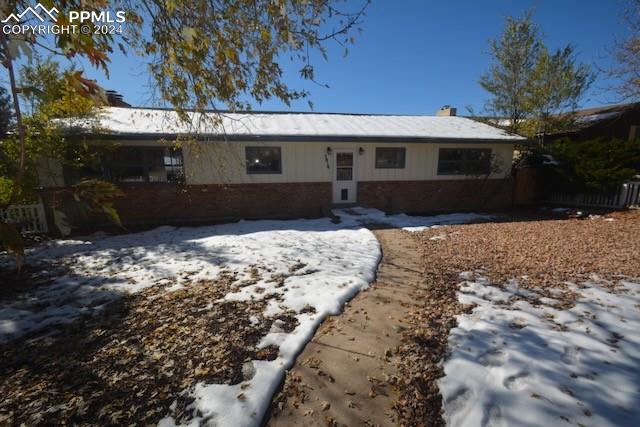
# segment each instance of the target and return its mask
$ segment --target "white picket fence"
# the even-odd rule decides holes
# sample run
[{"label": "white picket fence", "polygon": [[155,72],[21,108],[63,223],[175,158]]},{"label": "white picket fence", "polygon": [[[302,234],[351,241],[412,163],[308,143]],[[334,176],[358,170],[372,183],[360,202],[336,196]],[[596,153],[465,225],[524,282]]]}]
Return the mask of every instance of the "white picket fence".
[{"label": "white picket fence", "polygon": [[18,225],[22,232],[31,233],[47,233],[48,230],[44,207],[41,201],[39,203],[24,205],[12,205],[5,209],[0,209],[0,220]]},{"label": "white picket fence", "polygon": [[640,208],[640,181],[636,181],[634,182],[629,182],[624,184],[626,187],[626,193],[623,200],[624,207],[629,207]]},{"label": "white picket fence", "polygon": [[640,181],[633,181],[622,184],[618,191],[610,193],[569,194],[557,192],[550,195],[546,198],[546,203],[574,207],[588,207],[605,208],[620,209],[632,207],[636,208],[640,208]]}]

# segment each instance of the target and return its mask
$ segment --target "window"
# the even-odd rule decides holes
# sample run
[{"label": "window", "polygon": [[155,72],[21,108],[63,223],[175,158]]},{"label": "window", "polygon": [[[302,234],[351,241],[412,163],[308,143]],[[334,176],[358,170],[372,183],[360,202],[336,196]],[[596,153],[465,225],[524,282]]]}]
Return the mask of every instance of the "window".
[{"label": "window", "polygon": [[247,174],[282,174],[281,147],[245,147],[246,166]]},{"label": "window", "polygon": [[353,181],[353,153],[347,152],[340,152],[336,154],[336,181]]},{"label": "window", "polygon": [[69,185],[76,183],[83,179],[90,178],[101,179],[118,183],[130,183],[163,182],[180,183],[184,181],[184,169],[181,149],[157,147],[109,147],[101,150],[97,149],[92,153],[92,162],[82,167],[67,166],[64,170],[65,176],[65,183]]},{"label": "window", "polygon": [[167,181],[170,182],[184,182],[184,168],[183,159],[181,151],[172,148],[169,152],[165,152],[164,157],[164,164],[166,173]]},{"label": "window", "polygon": [[375,167],[378,169],[385,169],[396,168],[400,169],[405,168],[405,151],[406,151],[404,147],[377,147],[375,152],[376,156],[375,161]]},{"label": "window", "polygon": [[184,178],[183,160],[181,150],[172,148],[140,147],[122,147],[105,157],[104,166],[106,178],[114,182],[124,183],[153,182],[182,182]]},{"label": "window", "polygon": [[491,149],[459,149],[439,148],[438,169],[438,175],[488,175],[490,171]]}]

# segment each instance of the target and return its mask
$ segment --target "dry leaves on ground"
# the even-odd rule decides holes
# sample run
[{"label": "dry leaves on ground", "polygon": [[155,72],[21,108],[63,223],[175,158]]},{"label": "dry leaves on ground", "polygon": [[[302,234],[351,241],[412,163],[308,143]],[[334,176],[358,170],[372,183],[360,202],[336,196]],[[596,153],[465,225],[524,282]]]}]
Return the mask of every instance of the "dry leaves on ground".
[{"label": "dry leaves on ground", "polygon": [[[431,229],[415,234],[407,233],[407,238],[418,239],[423,250],[424,266],[424,284],[414,297],[420,302],[420,307],[409,314],[409,322],[414,326],[404,331],[404,343],[398,350],[398,370],[404,381],[400,383],[400,396],[395,406],[403,425],[419,425],[440,426],[445,424],[441,416],[442,400],[436,381],[444,375],[440,363],[446,354],[449,330],[457,325],[455,316],[472,308],[461,306],[456,298],[460,272],[481,270],[496,286],[515,278],[522,287],[565,290],[564,281],[582,282],[595,275],[604,280],[610,280],[613,286],[621,277],[640,278],[640,211],[627,211],[586,219],[548,220],[520,220],[516,218],[506,222],[462,225]],[[573,298],[570,292],[564,292],[565,305],[571,305]]]},{"label": "dry leaves on ground", "polygon": [[[273,347],[257,350],[256,345],[278,319],[262,317],[268,299],[245,302],[219,301],[234,288],[235,277],[223,275],[219,280],[194,283],[170,292],[159,285],[134,295],[126,296],[113,303],[100,315],[86,318],[61,328],[52,329],[50,335],[21,339],[0,347],[4,362],[0,368],[0,425],[48,425],[81,424],[104,425],[153,425],[169,413],[172,402],[177,401],[171,412],[178,423],[188,421],[193,415],[188,407],[190,399],[184,392],[199,382],[235,384],[248,379],[252,372],[246,362],[258,359],[274,360],[279,350]],[[289,318],[283,318],[282,323],[288,324]]]}]

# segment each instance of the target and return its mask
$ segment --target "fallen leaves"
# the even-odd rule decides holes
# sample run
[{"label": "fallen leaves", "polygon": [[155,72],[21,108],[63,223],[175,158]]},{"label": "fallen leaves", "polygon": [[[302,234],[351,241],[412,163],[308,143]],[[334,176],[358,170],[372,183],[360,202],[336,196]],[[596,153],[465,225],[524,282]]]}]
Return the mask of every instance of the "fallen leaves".
[{"label": "fallen leaves", "polygon": [[[278,346],[256,347],[260,339],[267,334],[275,321],[281,322],[288,331],[296,326],[288,314],[275,318],[264,318],[263,313],[268,300],[239,302],[222,300],[234,285],[234,277],[224,275],[217,280],[197,282],[170,292],[166,290],[171,284],[149,288],[137,294],[126,296],[110,304],[102,315],[85,317],[74,323],[29,336],[2,346],[3,362],[0,368],[0,394],[4,397],[0,403],[0,424],[18,425],[85,424],[154,424],[170,413],[177,422],[188,422],[193,416],[192,399],[188,392],[198,383],[236,384],[250,379],[255,371],[250,360],[274,360],[278,354]],[[244,400],[244,392],[236,398]]]},{"label": "fallen leaves", "polygon": [[[409,328],[399,327],[394,328],[403,335],[403,342],[392,359],[398,366],[400,397],[394,406],[403,425],[421,425],[442,426],[442,401],[436,381],[443,375],[441,360],[446,356],[449,330],[456,325],[456,315],[472,309],[458,304],[457,293],[460,273],[479,270],[494,284],[502,284],[516,278],[521,289],[538,289],[530,295],[522,293],[516,297],[537,304],[540,298],[551,297],[560,301],[556,308],[569,308],[576,297],[566,290],[565,281],[579,282],[590,278],[596,273],[600,279],[610,280],[612,288],[620,277],[640,278],[640,233],[640,210],[609,214],[616,220],[549,220],[513,218],[511,222],[473,224],[453,226],[446,239],[434,238],[442,233],[442,229],[428,229],[419,233],[406,233],[407,239],[417,239],[424,251],[424,283],[414,295],[420,306],[408,314]],[[527,327],[524,322],[514,322],[513,328]],[[541,398],[534,394],[531,398]]]}]

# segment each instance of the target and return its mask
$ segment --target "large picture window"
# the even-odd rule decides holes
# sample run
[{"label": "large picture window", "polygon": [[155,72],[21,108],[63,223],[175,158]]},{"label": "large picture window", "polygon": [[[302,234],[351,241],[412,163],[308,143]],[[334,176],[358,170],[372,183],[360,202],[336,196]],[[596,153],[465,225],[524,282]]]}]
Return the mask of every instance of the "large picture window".
[{"label": "large picture window", "polygon": [[96,149],[91,156],[92,161],[81,167],[65,166],[64,171],[66,185],[70,185],[87,178],[102,179],[116,183],[179,183],[184,182],[184,167],[181,149],[158,147],[109,147],[101,150]]},{"label": "large picture window", "polygon": [[438,167],[438,175],[489,175],[491,167],[491,149],[451,148],[439,148]]},{"label": "large picture window", "polygon": [[246,168],[247,174],[282,174],[281,148],[280,147],[245,147]]},{"label": "large picture window", "polygon": [[125,183],[152,182],[182,182],[184,178],[183,160],[181,150],[170,148],[144,147],[122,147],[105,157],[104,166],[106,178],[114,182]]},{"label": "large picture window", "polygon": [[375,167],[378,169],[387,169],[396,168],[400,169],[405,168],[405,161],[406,151],[404,147],[377,147],[375,150]]}]

